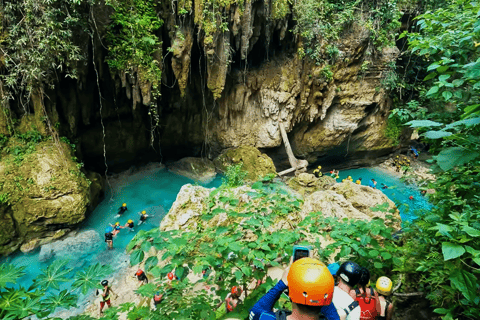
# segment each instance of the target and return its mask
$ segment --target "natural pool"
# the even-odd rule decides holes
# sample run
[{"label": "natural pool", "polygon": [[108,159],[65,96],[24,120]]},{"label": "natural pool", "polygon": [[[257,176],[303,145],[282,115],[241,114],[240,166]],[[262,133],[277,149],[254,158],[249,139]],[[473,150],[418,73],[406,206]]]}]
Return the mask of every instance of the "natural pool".
[{"label": "natural pool", "polygon": [[[95,236],[88,241],[75,244],[76,238],[67,237],[66,241],[73,241],[72,246],[62,251],[50,259],[43,261],[39,259],[40,249],[28,254],[15,254],[0,262],[10,262],[20,266],[26,266],[25,271],[27,275],[20,279],[19,284],[25,287],[29,286],[34,278],[55,259],[70,259],[69,267],[75,270],[83,269],[95,263],[110,264],[116,272],[128,266],[129,258],[124,249],[138,230],[148,230],[159,226],[161,220],[169,210],[182,186],[194,182],[187,178],[172,174],[158,165],[153,164],[146,167],[131,170],[109,178],[105,198],[83,224],[80,229],[83,235],[86,230]],[[415,186],[409,186],[387,172],[374,168],[363,168],[340,171],[339,182],[350,175],[355,180],[362,176],[362,184],[367,185],[372,178],[378,181],[377,188],[383,183],[391,188],[382,191],[399,206],[403,221],[412,221],[415,209],[429,209],[430,205]],[[117,220],[123,226],[128,219],[133,219],[137,225],[139,218],[139,214],[142,210],[146,210],[148,215],[153,215],[142,226],[135,225],[135,232],[131,232],[126,229],[122,229],[119,235],[114,238],[114,250],[108,250],[104,239],[105,228],[110,224],[114,224]],[[128,204],[128,211],[120,217],[116,218],[118,209],[124,202]],[[210,183],[203,186],[210,187],[217,187],[222,183],[219,177]],[[79,303],[85,305],[86,301],[81,295]],[[413,200],[408,199],[413,195]],[[56,242],[53,247],[57,246]]]},{"label": "natural pool", "polygon": [[[352,169],[341,171],[337,180],[339,182],[351,175],[355,183],[358,178],[362,178],[362,185],[368,186],[371,179],[375,179],[377,182],[377,189],[379,189],[393,201],[394,201],[399,209],[402,221],[413,221],[420,214],[422,210],[430,210],[432,206],[426,197],[421,195],[420,190],[414,185],[407,185],[398,178],[387,171],[377,168],[361,168],[357,169]],[[382,183],[390,188],[385,189],[381,189]],[[411,195],[414,199],[409,199]]]},{"label": "natural pool", "polygon": [[[32,280],[55,259],[67,259],[71,260],[68,266],[77,270],[85,268],[98,262],[102,264],[110,264],[115,272],[127,266],[129,259],[125,252],[126,246],[139,230],[149,230],[159,226],[161,220],[169,210],[182,186],[195,181],[172,173],[156,164],[151,164],[138,170],[132,169],[118,175],[109,178],[105,198],[89,216],[80,228],[78,232],[93,231],[87,233],[90,239],[77,239],[73,237],[68,237],[61,243],[55,243],[52,247],[58,250],[56,255],[45,261],[39,261],[40,249],[27,254],[18,253],[0,261],[12,263],[18,266],[26,266],[26,275],[17,283],[26,287],[32,284]],[[114,250],[108,250],[104,238],[105,229],[109,224],[113,224],[118,221],[123,227],[129,218],[135,222],[134,233],[124,228],[114,239]],[[138,226],[139,214],[142,210],[153,216],[148,218],[142,225]],[[116,217],[119,208],[123,202],[127,203],[128,210],[120,217]],[[222,178],[218,177],[204,186],[209,188],[219,186]],[[71,245],[65,242],[71,241]]]}]

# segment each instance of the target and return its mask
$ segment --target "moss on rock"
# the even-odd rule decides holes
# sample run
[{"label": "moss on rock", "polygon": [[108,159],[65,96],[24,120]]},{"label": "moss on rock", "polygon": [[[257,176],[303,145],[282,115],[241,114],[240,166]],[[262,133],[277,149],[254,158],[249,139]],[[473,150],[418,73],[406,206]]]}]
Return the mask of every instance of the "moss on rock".
[{"label": "moss on rock", "polygon": [[16,137],[11,137],[2,151],[0,166],[0,194],[6,195],[0,214],[2,220],[7,221],[9,214],[13,222],[7,236],[3,236],[0,242],[0,254],[9,254],[25,243],[30,243],[24,246],[24,250],[30,250],[45,242],[38,239],[47,238],[54,240],[65,233],[58,230],[66,230],[83,221],[92,198],[98,197],[99,191],[98,180],[94,188],[90,188],[90,182],[82,172],[72,156],[70,147],[62,142],[55,142],[51,140],[26,143]]},{"label": "moss on rock", "polygon": [[335,183],[335,179],[327,176],[322,176],[317,178],[312,174],[302,173],[297,176],[291,178],[287,181],[287,185],[291,188],[296,191],[303,196],[307,196],[317,191],[326,190],[331,187]]},{"label": "moss on rock", "polygon": [[266,155],[261,153],[257,148],[249,146],[241,146],[236,148],[227,149],[219,156],[214,160],[215,166],[221,171],[225,171],[228,166],[243,163],[242,171],[243,170],[247,172],[247,179],[251,181],[256,181],[259,177],[263,177],[269,174],[276,174],[276,168],[271,158]]}]

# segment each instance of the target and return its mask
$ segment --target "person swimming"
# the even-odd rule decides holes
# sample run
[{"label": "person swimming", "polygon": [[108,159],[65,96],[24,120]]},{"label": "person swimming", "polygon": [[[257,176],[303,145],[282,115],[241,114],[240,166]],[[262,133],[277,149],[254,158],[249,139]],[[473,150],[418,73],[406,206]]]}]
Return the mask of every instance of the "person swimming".
[{"label": "person swimming", "polygon": [[384,189],[388,189],[389,187],[383,183],[381,183],[381,188]]},{"label": "person swimming", "polygon": [[134,224],[133,220],[129,219],[125,225],[124,228],[128,227],[131,230],[129,231],[134,231]]},{"label": "person swimming", "polygon": [[123,214],[128,210],[127,205],[126,203],[123,203],[121,207],[119,207],[117,214],[115,217],[115,218],[119,217]]},{"label": "person swimming", "polygon": [[144,222],[145,222],[148,217],[152,217],[149,215],[147,215],[145,210],[143,210],[140,214],[140,220],[138,224],[139,225],[140,225]]},{"label": "person swimming", "polygon": [[115,236],[121,231],[119,230],[125,228],[119,224],[121,223],[117,222],[116,221],[115,225],[110,224],[111,227],[113,227],[112,235]]}]

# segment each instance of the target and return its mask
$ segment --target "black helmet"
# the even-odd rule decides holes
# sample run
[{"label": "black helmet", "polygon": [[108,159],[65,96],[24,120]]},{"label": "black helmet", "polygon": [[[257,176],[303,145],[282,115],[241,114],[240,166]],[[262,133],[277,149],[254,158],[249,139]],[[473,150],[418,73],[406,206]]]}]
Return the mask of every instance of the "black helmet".
[{"label": "black helmet", "polygon": [[102,286],[104,286],[108,285],[108,280],[103,280],[101,283]]},{"label": "black helmet", "polygon": [[349,261],[343,263],[337,273],[338,276],[347,284],[351,287],[355,286],[358,282],[360,278],[360,267],[356,263]]},{"label": "black helmet", "polygon": [[364,267],[360,267],[360,277],[358,283],[358,284],[362,286],[366,286],[369,282],[370,278],[370,274],[368,269]]}]

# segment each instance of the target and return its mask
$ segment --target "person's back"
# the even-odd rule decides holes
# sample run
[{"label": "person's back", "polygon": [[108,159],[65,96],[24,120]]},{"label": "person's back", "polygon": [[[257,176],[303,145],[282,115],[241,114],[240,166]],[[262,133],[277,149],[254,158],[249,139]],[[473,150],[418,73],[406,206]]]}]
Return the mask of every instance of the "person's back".
[{"label": "person's back", "polygon": [[353,297],[358,301],[361,312],[360,319],[363,320],[375,320],[377,316],[380,311],[380,306],[378,298],[378,293],[372,288],[367,286],[370,280],[370,274],[367,268],[361,267],[360,270],[360,278],[358,284],[359,288],[351,291],[350,294]]},{"label": "person's back", "polygon": [[387,298],[392,292],[392,281],[387,277],[382,276],[377,280],[376,287],[378,293],[378,297],[380,306],[379,316],[378,314],[377,320],[390,320],[393,318],[394,308],[394,304],[387,300]]},{"label": "person's back", "polygon": [[337,273],[338,277],[338,285],[334,288],[333,302],[338,313],[342,319],[353,320],[360,320],[360,309],[357,301],[354,300],[350,294],[351,288],[358,283],[360,276],[359,267],[356,263],[350,262],[344,262],[340,267]]},{"label": "person's back", "polygon": [[[260,299],[249,312],[249,320],[263,320],[286,319],[291,320],[304,319],[315,320],[319,319],[319,314],[323,314],[328,320],[340,320],[335,308],[331,302],[333,295],[334,282],[333,278],[325,265],[319,261],[311,258],[301,258],[294,262],[291,267],[286,269],[281,280]],[[292,303],[292,311],[281,310],[273,313],[273,306],[287,286],[289,290],[289,296]]]}]

